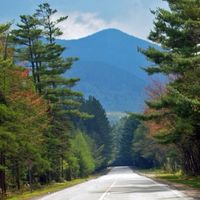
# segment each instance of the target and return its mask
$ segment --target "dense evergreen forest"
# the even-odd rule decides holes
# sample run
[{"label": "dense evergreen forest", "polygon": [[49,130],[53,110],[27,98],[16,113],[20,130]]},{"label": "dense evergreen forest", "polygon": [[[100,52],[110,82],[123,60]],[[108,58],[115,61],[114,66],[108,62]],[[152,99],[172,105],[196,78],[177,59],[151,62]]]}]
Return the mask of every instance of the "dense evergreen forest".
[{"label": "dense evergreen forest", "polygon": [[56,43],[56,38],[62,35],[62,31],[57,27],[62,21],[67,20],[67,16],[57,18],[51,17],[58,11],[51,8],[48,3],[40,4],[32,15],[21,15],[19,23],[13,28],[10,23],[0,25],[0,190],[3,198],[8,191],[14,191],[23,189],[32,190],[43,185],[87,176],[94,172],[105,168],[111,165],[129,165],[138,168],[161,168],[171,171],[180,170],[187,175],[200,175],[200,95],[200,86],[199,82],[200,70],[200,28],[199,24],[200,0],[167,0],[170,10],[165,10],[160,8],[152,12],[155,16],[154,27],[150,33],[149,38],[152,42],[160,44],[161,48],[139,49],[153,64],[144,70],[149,74],[162,73],[170,79],[166,84],[155,81],[147,89],[148,97],[145,110],[142,114],[129,113],[117,123],[111,126],[106,116],[106,112],[99,101],[94,97],[84,98],[83,94],[72,89],[79,82],[79,78],[64,78],[63,74],[67,72],[79,58],[72,57],[65,59],[61,56],[66,49]]},{"label": "dense evergreen forest", "polygon": [[[200,175],[200,128],[199,124],[200,114],[200,103],[199,99],[200,93],[200,86],[199,82],[200,74],[200,28],[199,24],[200,8],[200,0],[167,0],[169,6],[169,10],[165,10],[160,8],[152,12],[155,16],[154,27],[150,33],[149,40],[159,44],[163,49],[158,49],[151,47],[147,49],[140,49],[140,52],[144,54],[152,63],[152,65],[144,69],[149,75],[153,74],[160,73],[168,77],[169,81],[165,84],[154,80],[151,85],[147,87],[148,98],[146,101],[147,106],[143,114],[133,114],[126,119],[121,121],[114,129],[115,134],[119,135],[117,138],[121,137],[121,145],[116,163],[124,163],[133,165],[140,168],[159,167],[173,171],[180,170],[187,175]],[[136,119],[140,121],[138,127],[133,125],[136,124]]]},{"label": "dense evergreen forest", "polygon": [[0,185],[2,196],[5,196],[7,190],[19,190],[26,187],[32,190],[40,184],[47,184],[53,182],[59,182],[87,176],[96,170],[105,168],[110,160],[111,136],[111,128],[107,119],[105,111],[99,102],[95,98],[91,97],[85,101],[82,94],[72,89],[75,84],[78,84],[79,78],[72,78],[68,79],[63,77],[64,73],[71,68],[73,64],[78,58],[71,58],[63,59],[62,54],[65,49],[60,45],[56,43],[56,38],[62,34],[57,25],[68,17],[62,17],[52,21],[52,17],[57,11],[51,8],[49,4],[45,3],[40,5],[33,15],[24,15],[20,16],[21,21],[17,24],[16,28],[11,30],[11,24],[2,24],[0,27]]},{"label": "dense evergreen forest", "polygon": [[192,0],[188,1],[184,0],[180,0],[176,1],[168,0],[170,11],[159,9],[153,12],[155,16],[154,29],[150,32],[149,39],[154,42],[158,43],[162,46],[163,51],[154,48],[150,48],[146,50],[141,49],[141,52],[150,60],[154,63],[151,67],[146,68],[147,73],[151,74],[160,73],[167,75],[169,78],[169,83],[165,85],[154,83],[153,87],[149,89],[150,97],[146,102],[148,106],[143,116],[140,116],[141,119],[146,120],[146,125],[149,129],[150,134],[160,143],[170,146],[174,149],[171,155],[178,154],[180,161],[181,168],[186,174],[199,175],[200,173],[200,133],[199,118],[200,104],[199,100],[200,94],[199,74],[200,70],[200,28],[199,24],[200,8],[200,0]]},{"label": "dense evergreen forest", "polygon": [[121,122],[115,126],[113,130],[117,143],[121,141],[119,152],[116,163],[129,164],[141,168],[161,167],[170,171],[180,170],[187,175],[200,175],[200,128],[199,124],[200,114],[200,100],[199,102],[200,90],[199,78],[200,72],[200,28],[199,24],[200,8],[200,0],[167,0],[169,6],[169,10],[165,10],[160,8],[152,12],[155,16],[154,27],[150,33],[149,40],[156,43],[160,44],[161,49],[151,47],[147,49],[139,49],[152,63],[152,65],[144,69],[149,75],[159,73],[167,76],[169,80],[167,84],[156,81],[152,81],[152,85],[147,87],[148,99],[145,101],[147,106],[143,114],[132,114],[126,119],[121,120]]}]

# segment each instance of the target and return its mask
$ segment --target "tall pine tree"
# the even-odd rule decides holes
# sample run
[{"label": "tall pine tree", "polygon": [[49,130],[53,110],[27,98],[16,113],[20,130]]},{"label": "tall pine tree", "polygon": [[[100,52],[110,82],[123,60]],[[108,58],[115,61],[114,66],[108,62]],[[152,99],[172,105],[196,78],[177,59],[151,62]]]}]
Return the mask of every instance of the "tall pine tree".
[{"label": "tall pine tree", "polygon": [[149,39],[162,45],[163,50],[152,48],[145,50],[140,50],[146,55],[148,59],[155,63],[155,65],[147,68],[146,70],[149,74],[160,73],[170,76],[170,82],[167,86],[166,92],[158,99],[147,102],[147,104],[152,111],[146,118],[151,120],[153,119],[159,123],[162,120],[169,120],[167,126],[159,132],[157,134],[157,138],[164,143],[174,143],[182,153],[182,161],[184,172],[191,174],[200,174],[200,128],[199,124],[200,114],[200,100],[199,102],[200,94],[199,80],[200,68],[200,56],[199,52],[200,36],[200,0],[167,0],[170,10],[165,10],[160,8],[152,12],[155,16],[154,29],[149,35]]},{"label": "tall pine tree", "polygon": [[93,97],[90,96],[88,100],[85,100],[85,101],[82,106],[81,110],[90,114],[90,115],[94,117],[83,121],[83,125],[85,128],[86,133],[93,139],[96,145],[97,150],[96,151],[97,155],[95,157],[101,156],[101,159],[100,157],[98,158],[100,162],[99,167],[106,167],[111,160],[113,143],[111,132],[111,129],[106,113],[104,109],[98,100]]},{"label": "tall pine tree", "polygon": [[65,48],[56,43],[56,38],[62,34],[61,30],[57,27],[59,23],[67,19],[67,17],[63,17],[53,20],[57,10],[52,9],[48,3],[45,3],[38,6],[38,8],[34,14],[30,16],[21,16],[21,24],[18,24],[18,29],[13,31],[13,38],[17,43],[19,48],[17,56],[20,58],[20,61],[28,62],[31,67],[33,79],[37,92],[45,98],[49,103],[48,113],[51,118],[51,125],[49,130],[46,135],[48,154],[47,156],[51,164],[51,172],[46,173],[48,177],[44,177],[41,179],[48,180],[54,179],[58,180],[62,178],[61,170],[66,156],[66,152],[69,151],[70,146],[69,141],[70,133],[73,126],[70,119],[75,116],[82,117],[86,117],[88,115],[79,111],[81,94],[80,92],[74,91],[71,89],[79,80],[79,78],[65,78],[65,74],[72,66],[73,62],[77,60],[77,58],[63,58],[62,55],[65,50]]}]

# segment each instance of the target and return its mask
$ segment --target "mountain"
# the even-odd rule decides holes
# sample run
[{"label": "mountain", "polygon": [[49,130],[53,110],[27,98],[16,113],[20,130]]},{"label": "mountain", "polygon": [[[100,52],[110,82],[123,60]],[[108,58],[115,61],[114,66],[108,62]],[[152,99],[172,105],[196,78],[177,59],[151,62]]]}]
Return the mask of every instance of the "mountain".
[{"label": "mountain", "polygon": [[99,99],[106,110],[110,112],[141,111],[144,107],[145,91],[145,87],[149,82],[149,77],[141,68],[149,65],[149,63],[143,55],[138,52],[138,47],[145,48],[149,46],[156,46],[146,41],[135,37],[134,37],[115,29],[107,29],[86,37],[76,40],[60,40],[57,42],[67,48],[63,55],[65,57],[74,56],[79,58],[80,60],[74,64],[73,68],[64,76],[69,77],[80,77],[81,80],[75,89],[83,92],[87,96],[91,95]]},{"label": "mountain", "polygon": [[104,108],[108,111],[122,111],[120,112],[129,111],[131,107],[141,111],[143,106],[143,102],[141,102],[141,98],[144,99],[144,94],[142,94],[144,86],[145,86],[144,81],[133,75],[132,75],[125,71],[120,69],[117,69],[113,66],[106,63],[94,61],[80,61],[68,75],[71,77],[76,76],[82,78],[77,88],[82,91],[87,95],[92,95],[96,97],[103,104]]}]

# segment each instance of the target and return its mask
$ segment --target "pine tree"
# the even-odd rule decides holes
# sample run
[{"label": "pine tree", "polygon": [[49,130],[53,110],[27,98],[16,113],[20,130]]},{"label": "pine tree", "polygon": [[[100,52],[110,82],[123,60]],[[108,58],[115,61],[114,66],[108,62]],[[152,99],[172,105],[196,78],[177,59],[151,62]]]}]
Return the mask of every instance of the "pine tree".
[{"label": "pine tree", "polygon": [[102,160],[100,165],[101,167],[105,167],[110,162],[112,153],[112,141],[111,128],[109,122],[107,118],[106,113],[99,101],[93,97],[90,96],[89,99],[84,102],[81,110],[90,114],[90,115],[94,117],[83,121],[84,127],[85,125],[86,132],[95,142],[97,146],[97,151],[98,153],[101,148],[101,157],[103,157],[98,159]]},{"label": "pine tree", "polygon": [[88,139],[85,134],[81,133],[82,132],[77,132],[75,136],[72,141],[72,150],[74,154],[74,155],[77,159],[79,164],[79,174],[77,174],[81,177],[87,176],[93,172],[95,168],[95,164],[91,148],[91,146]]},{"label": "pine tree", "polygon": [[72,117],[76,116],[81,117],[87,117],[87,114],[79,111],[80,101],[82,94],[79,92],[71,90],[79,80],[79,78],[65,78],[65,74],[72,66],[72,65],[78,58],[63,58],[62,55],[65,50],[65,48],[56,43],[56,38],[62,34],[61,30],[57,27],[59,23],[67,19],[67,17],[61,17],[54,21],[53,18],[57,11],[52,9],[48,3],[45,3],[38,6],[38,8],[34,14],[30,16],[21,16],[21,24],[18,24],[18,29],[13,31],[13,39],[20,45],[19,48],[18,54],[22,61],[28,61],[32,67],[32,74],[36,89],[39,94],[44,96],[44,97],[49,103],[48,113],[51,118],[51,124],[50,129],[46,134],[46,147],[48,150],[47,156],[51,164],[51,172],[47,172],[48,176],[42,179],[49,180],[53,179],[57,181],[63,178],[61,172],[62,166],[66,157],[66,152],[69,151],[70,145],[69,140],[71,131],[73,127],[72,121]]},{"label": "pine tree", "polygon": [[123,165],[129,165],[129,166],[133,165],[132,152],[132,145],[134,138],[134,133],[137,128],[139,124],[140,123],[133,118],[132,117],[128,117],[125,121],[122,131],[121,136],[120,144],[120,148],[117,162]]},{"label": "pine tree", "polygon": [[9,32],[10,26],[9,24],[2,24],[4,25],[0,25],[0,183],[1,195],[3,199],[5,197],[7,185],[6,187],[6,162],[7,156],[9,151],[13,149],[10,147],[10,143],[13,143],[14,137],[13,137],[11,132],[10,132],[9,128],[10,122],[11,124],[14,119],[14,112],[9,107],[6,98],[7,92],[10,88],[9,87],[9,80],[8,70],[10,70],[12,65],[12,60],[8,59],[7,58],[8,48],[7,50],[8,44],[8,40],[7,40]]},{"label": "pine tree", "polygon": [[199,101],[200,94],[199,81],[199,74],[200,70],[199,66],[200,60],[199,49],[200,39],[200,28],[199,24],[200,8],[200,2],[197,0],[167,0],[170,10],[159,9],[152,12],[155,16],[154,27],[149,36],[149,39],[156,43],[160,43],[163,49],[163,50],[156,49],[152,47],[146,50],[140,50],[146,55],[148,59],[155,63],[155,65],[147,68],[146,70],[149,74],[160,73],[170,76],[171,82],[167,85],[167,89],[160,99],[147,102],[147,104],[153,111],[145,119],[153,119],[158,122],[164,119],[170,121],[164,131],[158,133],[157,136],[161,142],[168,143],[173,143],[177,145],[182,152],[184,172],[191,174],[200,174],[200,153],[199,149],[200,145],[199,140],[200,136],[199,131],[200,130],[199,121],[200,102]]},{"label": "pine tree", "polygon": [[6,183],[13,179],[17,182],[15,184],[19,190],[20,189],[22,178],[22,174],[29,174],[29,182],[31,186],[34,179],[35,175],[41,172],[44,168],[48,166],[47,162],[42,157],[43,149],[37,147],[42,144],[44,131],[48,127],[47,104],[42,98],[37,95],[33,88],[34,88],[27,69],[13,65],[13,50],[9,45],[9,38],[10,40],[9,29],[10,25],[3,25],[0,39],[0,139],[0,163],[0,173],[1,179],[0,186],[3,196],[6,194]]},{"label": "pine tree", "polygon": [[20,17],[21,23],[17,24],[18,29],[13,30],[12,33],[12,37],[14,42],[18,45],[16,57],[17,61],[25,62],[28,67],[30,66],[32,70],[32,75],[36,90],[39,92],[42,92],[39,88],[40,76],[39,71],[40,71],[39,67],[41,67],[40,56],[41,52],[43,48],[40,40],[41,38],[42,31],[39,27],[39,22],[34,16],[28,15],[21,15]]},{"label": "pine tree", "polygon": [[74,91],[71,89],[79,80],[79,78],[69,78],[71,79],[64,78],[64,74],[72,67],[73,62],[77,60],[77,58],[68,58],[66,59],[62,58],[62,54],[65,50],[65,48],[58,44],[56,44],[56,37],[62,35],[61,30],[56,26],[61,22],[67,19],[67,17],[62,17],[54,21],[52,19],[53,15],[58,11],[52,9],[48,3],[40,4],[35,14],[26,16],[24,15],[20,16],[21,18],[21,24],[17,24],[18,29],[12,31],[13,35],[13,39],[18,45],[18,49],[17,60],[30,63],[32,70],[32,74],[35,85],[37,90],[39,94],[44,95],[46,99],[48,99],[51,105],[51,109],[59,110],[61,109],[63,113],[67,113],[73,115],[83,115],[77,109],[80,105],[79,98],[83,95],[79,92]]},{"label": "pine tree", "polygon": [[37,9],[35,15],[40,23],[42,30],[43,35],[47,41],[45,45],[45,53],[41,71],[41,84],[42,90],[48,100],[54,104],[53,109],[59,110],[60,109],[62,113],[82,115],[77,109],[80,105],[79,99],[83,95],[79,92],[73,91],[71,88],[81,79],[77,78],[71,78],[67,79],[62,76],[71,68],[73,63],[78,59],[72,57],[65,59],[62,56],[62,54],[65,50],[65,48],[58,44],[56,44],[56,37],[62,35],[61,30],[56,26],[61,22],[67,19],[67,17],[61,17],[54,21],[52,19],[55,14],[56,14],[57,10],[53,10],[47,2],[43,4],[39,5],[39,9]]},{"label": "pine tree", "polygon": [[[40,4],[35,14],[39,21],[42,29],[42,32],[46,40],[45,49],[46,49],[43,62],[42,61],[41,78],[41,87],[46,99],[50,102],[51,106],[50,114],[53,118],[52,119],[52,127],[50,139],[54,141],[55,143],[54,147],[50,144],[48,148],[50,154],[54,155],[52,168],[56,168],[57,173],[55,176],[59,180],[61,175],[62,175],[61,171],[64,159],[65,159],[66,151],[69,151],[69,132],[72,129],[70,121],[72,116],[77,116],[82,117],[84,114],[79,111],[78,107],[81,105],[79,101],[82,94],[71,89],[79,80],[79,78],[72,78],[68,79],[63,76],[72,66],[73,62],[77,60],[77,58],[70,58],[66,59],[62,58],[62,54],[65,48],[60,45],[56,44],[56,37],[62,35],[61,30],[56,26],[61,22],[67,19],[67,17],[62,17],[54,21],[52,19],[53,15],[58,11],[52,9],[48,3]],[[60,164],[59,166],[57,162],[59,160]],[[52,151],[52,147],[54,150]]]}]

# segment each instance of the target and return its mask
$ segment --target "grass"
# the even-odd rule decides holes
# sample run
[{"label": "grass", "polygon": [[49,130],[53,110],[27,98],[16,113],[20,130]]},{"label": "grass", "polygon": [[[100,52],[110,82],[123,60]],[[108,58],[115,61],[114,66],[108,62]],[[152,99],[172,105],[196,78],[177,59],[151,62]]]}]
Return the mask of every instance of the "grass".
[{"label": "grass", "polygon": [[145,170],[139,171],[143,174],[152,177],[159,178],[159,179],[168,181],[174,183],[182,184],[193,188],[196,189],[200,189],[200,177],[198,176],[186,176],[184,175],[180,172],[175,173],[171,173],[161,170],[154,169],[152,170]]},{"label": "grass", "polygon": [[70,181],[68,181],[61,183],[55,183],[48,185],[42,187],[42,188],[34,190],[33,192],[29,191],[18,193],[13,193],[9,194],[6,200],[27,200],[36,199],[34,198],[45,196],[45,195],[59,191],[72,186],[85,182],[89,180],[94,179],[107,173],[110,170],[107,168],[105,169],[100,171],[93,174],[86,178],[81,178]]},{"label": "grass", "polygon": [[77,179],[70,181],[65,182],[63,183],[57,183],[51,184],[47,186],[45,186],[39,189],[35,190],[31,192],[29,191],[19,194],[10,194],[7,200],[30,200],[30,199],[46,195],[50,193],[56,192],[69,187],[82,183],[90,179],[95,178],[95,176],[92,176],[88,178]]}]

